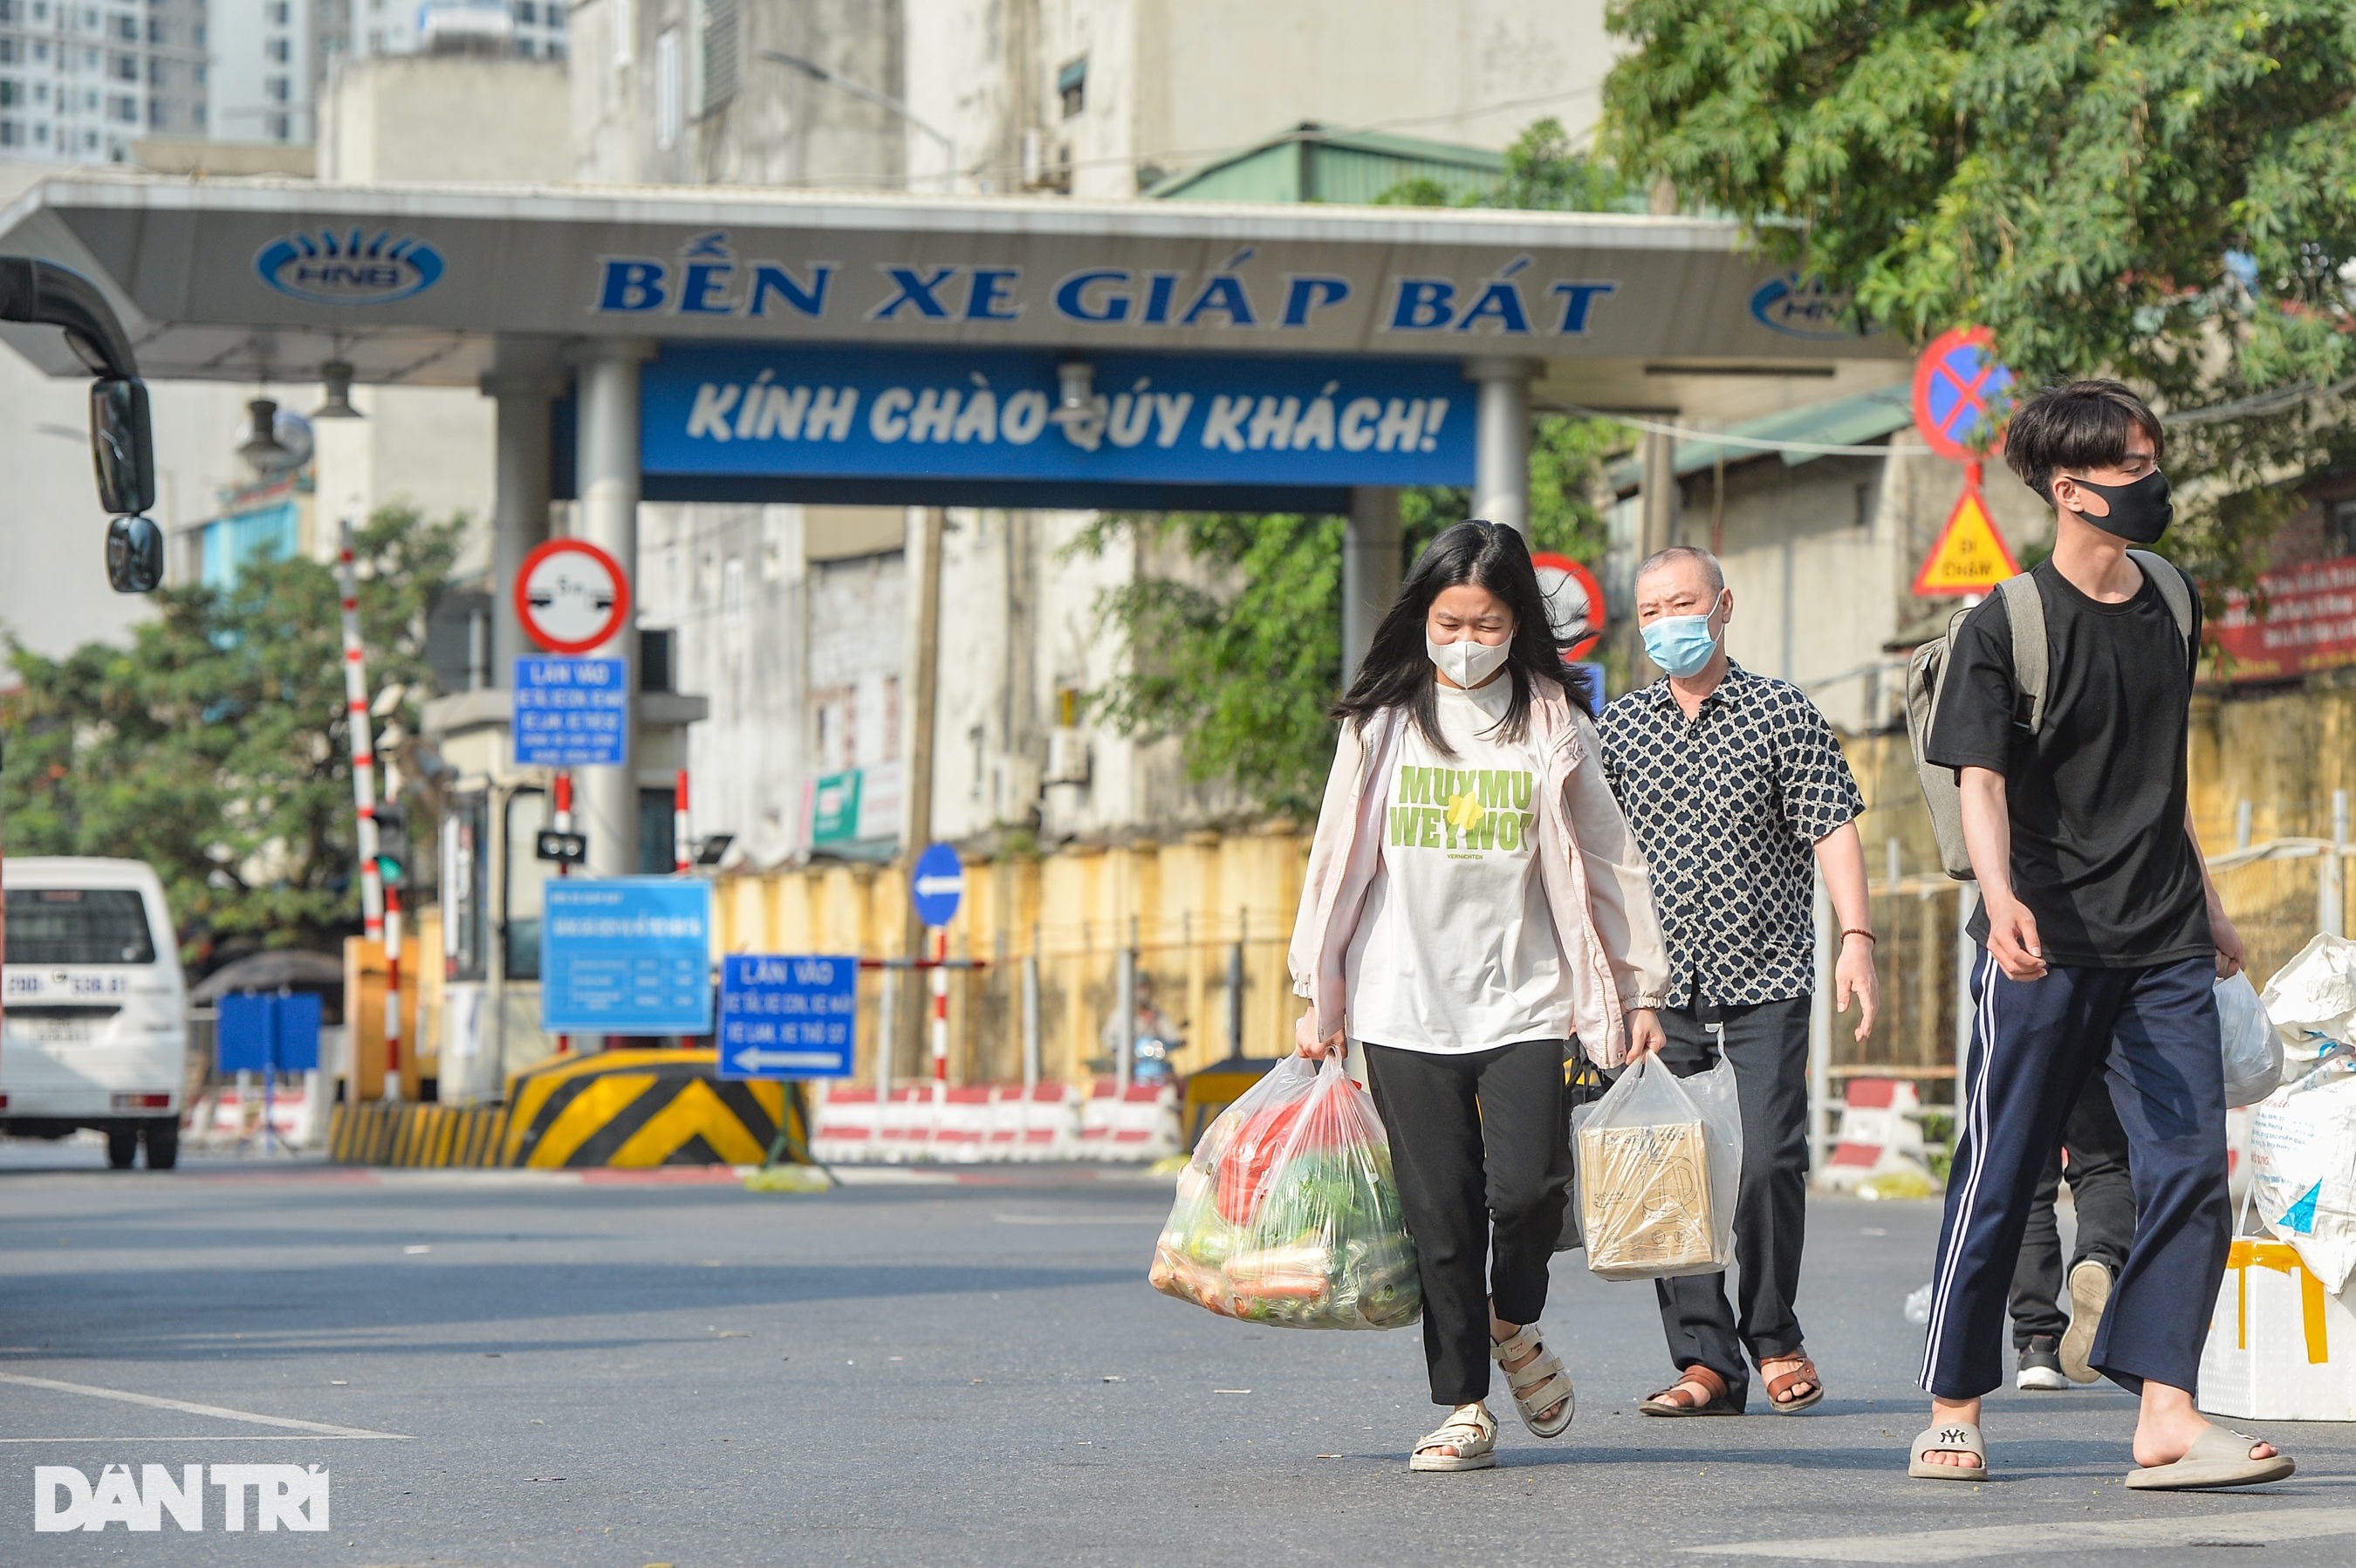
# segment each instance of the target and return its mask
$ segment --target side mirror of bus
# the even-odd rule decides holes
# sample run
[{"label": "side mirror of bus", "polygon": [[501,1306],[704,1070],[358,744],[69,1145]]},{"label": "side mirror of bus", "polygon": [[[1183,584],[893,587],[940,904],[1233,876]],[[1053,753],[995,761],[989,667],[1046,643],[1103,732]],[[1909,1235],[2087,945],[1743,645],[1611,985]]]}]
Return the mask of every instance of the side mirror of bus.
[{"label": "side mirror of bus", "polygon": [[143,514],[155,505],[155,469],[148,394],[143,381],[135,379],[108,377],[92,382],[91,432],[97,480],[103,510],[117,516]]},{"label": "side mirror of bus", "polygon": [[117,516],[110,522],[106,541],[106,564],[110,586],[118,593],[143,594],[154,591],[164,581],[165,550],[162,531],[150,520],[143,516]]}]

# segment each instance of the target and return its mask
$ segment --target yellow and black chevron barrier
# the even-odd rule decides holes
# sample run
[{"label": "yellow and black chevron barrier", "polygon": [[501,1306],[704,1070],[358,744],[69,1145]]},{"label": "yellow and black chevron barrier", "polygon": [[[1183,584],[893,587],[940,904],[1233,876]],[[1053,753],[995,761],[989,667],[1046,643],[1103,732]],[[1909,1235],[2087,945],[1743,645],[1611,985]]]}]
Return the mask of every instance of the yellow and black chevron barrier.
[{"label": "yellow and black chevron barrier", "polygon": [[[783,1084],[724,1080],[717,1077],[715,1050],[626,1049],[557,1058],[512,1077],[501,1164],[541,1169],[761,1164],[776,1137],[780,1118],[788,1115]],[[795,1145],[807,1146],[798,1111],[787,1123]]]},{"label": "yellow and black chevron barrier", "polygon": [[331,1109],[328,1141],[329,1157],[337,1163],[417,1167],[487,1167],[501,1164],[507,1117],[503,1107],[370,1102],[362,1104],[338,1103]]}]

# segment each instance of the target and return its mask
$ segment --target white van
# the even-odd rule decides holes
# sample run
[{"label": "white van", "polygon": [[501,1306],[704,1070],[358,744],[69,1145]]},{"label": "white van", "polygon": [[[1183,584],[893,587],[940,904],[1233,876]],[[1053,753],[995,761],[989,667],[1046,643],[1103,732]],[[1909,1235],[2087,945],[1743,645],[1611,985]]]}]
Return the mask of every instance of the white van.
[{"label": "white van", "polygon": [[176,1163],[187,1045],[186,986],[162,884],[145,863],[102,858],[9,856],[0,865],[5,902],[5,960],[0,961],[0,1133],[56,1139],[83,1127],[105,1133],[112,1168],[129,1168],[144,1142],[149,1169],[168,1169]]}]

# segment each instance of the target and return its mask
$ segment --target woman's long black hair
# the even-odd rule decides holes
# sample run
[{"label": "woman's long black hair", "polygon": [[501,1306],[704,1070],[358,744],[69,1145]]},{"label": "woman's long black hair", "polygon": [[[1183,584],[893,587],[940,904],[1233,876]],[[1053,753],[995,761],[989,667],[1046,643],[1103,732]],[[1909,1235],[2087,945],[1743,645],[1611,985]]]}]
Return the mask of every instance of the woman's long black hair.
[{"label": "woman's long black hair", "polygon": [[1435,671],[1425,644],[1427,618],[1432,601],[1446,588],[1472,583],[1500,598],[1515,618],[1505,671],[1512,686],[1511,703],[1494,733],[1511,742],[1525,738],[1537,680],[1560,683],[1562,645],[1557,642],[1527,545],[1516,530],[1483,520],[1471,520],[1448,528],[1418,557],[1397,598],[1377,627],[1355,680],[1331,712],[1333,717],[1363,727],[1383,709],[1404,707],[1427,742],[1443,755],[1455,755],[1438,730]]}]

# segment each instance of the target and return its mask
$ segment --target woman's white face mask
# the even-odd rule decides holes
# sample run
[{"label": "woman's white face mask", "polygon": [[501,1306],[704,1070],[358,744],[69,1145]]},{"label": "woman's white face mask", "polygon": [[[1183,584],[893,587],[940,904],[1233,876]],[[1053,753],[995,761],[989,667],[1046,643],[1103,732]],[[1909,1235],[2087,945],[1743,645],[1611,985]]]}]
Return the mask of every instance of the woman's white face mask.
[{"label": "woman's white face mask", "polygon": [[1510,652],[1510,642],[1488,643],[1478,641],[1468,634],[1456,641],[1446,643],[1435,642],[1427,635],[1427,652],[1434,665],[1456,685],[1469,690],[1489,680],[1505,663]]}]

